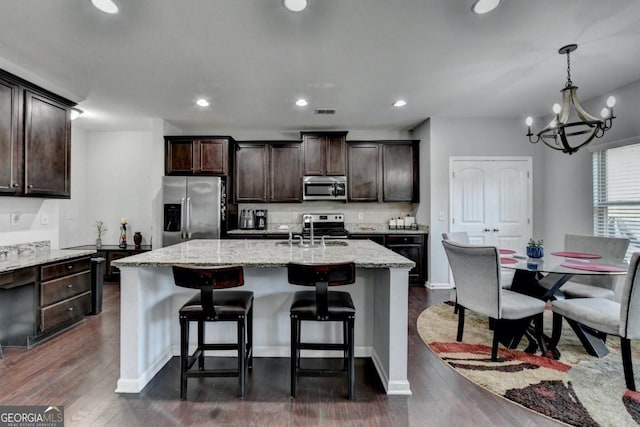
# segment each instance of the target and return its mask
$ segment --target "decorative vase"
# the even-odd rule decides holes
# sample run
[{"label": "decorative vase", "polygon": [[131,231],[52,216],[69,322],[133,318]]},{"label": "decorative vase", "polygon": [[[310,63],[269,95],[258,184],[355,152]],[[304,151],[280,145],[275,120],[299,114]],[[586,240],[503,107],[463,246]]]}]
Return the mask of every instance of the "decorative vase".
[{"label": "decorative vase", "polygon": [[96,241],[96,248],[98,249],[102,247],[102,242],[101,238],[97,238]]},{"label": "decorative vase", "polygon": [[121,231],[119,247],[121,248],[125,248],[127,247],[126,234],[126,224],[121,224]]},{"label": "decorative vase", "polygon": [[140,248],[142,240],[142,237],[141,232],[135,232],[133,238],[135,247],[138,248]]},{"label": "decorative vase", "polygon": [[544,252],[543,247],[537,247],[527,246],[526,251],[528,257],[533,258],[541,258],[544,256]]}]

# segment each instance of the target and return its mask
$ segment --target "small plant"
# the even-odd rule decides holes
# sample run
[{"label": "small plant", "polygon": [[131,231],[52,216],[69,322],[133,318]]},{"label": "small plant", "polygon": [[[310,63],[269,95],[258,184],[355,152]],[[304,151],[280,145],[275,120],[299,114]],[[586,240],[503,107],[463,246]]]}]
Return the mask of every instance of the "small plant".
[{"label": "small plant", "polygon": [[96,227],[97,235],[97,239],[101,239],[102,234],[107,231],[107,226],[102,222],[104,221],[96,221]]},{"label": "small plant", "polygon": [[527,246],[530,247],[543,247],[543,241],[542,239],[537,241],[536,242],[533,238],[529,239]]}]

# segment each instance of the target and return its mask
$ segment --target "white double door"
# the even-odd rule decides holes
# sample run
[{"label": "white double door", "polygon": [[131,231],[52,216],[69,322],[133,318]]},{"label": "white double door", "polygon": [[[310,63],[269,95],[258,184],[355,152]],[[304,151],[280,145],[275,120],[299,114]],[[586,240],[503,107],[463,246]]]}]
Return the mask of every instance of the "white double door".
[{"label": "white double door", "polygon": [[470,158],[452,157],[450,161],[450,192],[450,231],[467,231],[471,243],[496,246],[502,249],[512,249],[522,254],[527,242],[532,235],[532,162],[530,157],[482,157]]}]

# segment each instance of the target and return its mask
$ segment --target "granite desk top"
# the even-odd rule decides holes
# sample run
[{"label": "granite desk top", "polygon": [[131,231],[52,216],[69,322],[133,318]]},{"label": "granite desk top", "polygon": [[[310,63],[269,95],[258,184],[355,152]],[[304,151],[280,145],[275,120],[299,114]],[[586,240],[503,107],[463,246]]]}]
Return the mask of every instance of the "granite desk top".
[{"label": "granite desk top", "polygon": [[209,266],[234,264],[249,267],[284,267],[289,262],[312,263],[324,263],[355,262],[357,268],[414,268],[414,262],[394,252],[368,240],[348,240],[348,246],[336,246],[329,244],[323,248],[319,243],[311,248],[303,248],[286,244],[277,244],[285,241],[265,240],[243,240],[226,239],[222,240],[193,240],[116,260],[111,264],[118,267],[159,267],[180,264]]},{"label": "granite desk top", "polygon": [[31,250],[23,250],[19,253],[15,252],[10,252],[6,254],[0,255],[0,273],[26,268],[58,261],[62,261],[73,258],[88,255],[95,254],[96,250],[55,250],[47,248],[40,248]]}]

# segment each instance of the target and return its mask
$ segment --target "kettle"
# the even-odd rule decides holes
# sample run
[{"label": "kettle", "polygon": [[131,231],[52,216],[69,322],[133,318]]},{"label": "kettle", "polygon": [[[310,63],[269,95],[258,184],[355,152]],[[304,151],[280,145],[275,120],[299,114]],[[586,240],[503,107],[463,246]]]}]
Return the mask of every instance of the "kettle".
[{"label": "kettle", "polygon": [[242,209],[240,217],[240,223],[239,225],[240,229],[254,229],[255,227],[255,220],[254,211],[250,209]]}]

